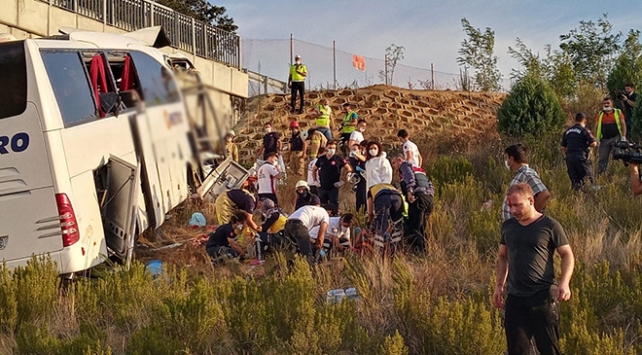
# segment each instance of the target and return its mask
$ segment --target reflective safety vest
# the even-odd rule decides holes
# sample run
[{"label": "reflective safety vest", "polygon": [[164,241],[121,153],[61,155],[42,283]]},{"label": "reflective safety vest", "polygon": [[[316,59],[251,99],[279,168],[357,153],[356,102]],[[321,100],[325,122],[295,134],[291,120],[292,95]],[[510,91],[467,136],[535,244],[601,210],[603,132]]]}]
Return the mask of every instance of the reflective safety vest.
[{"label": "reflective safety vest", "polygon": [[351,133],[355,131],[356,130],[356,126],[348,125],[347,124],[352,122],[353,120],[353,116],[356,116],[356,112],[352,111],[351,111],[345,115],[343,121],[344,126],[342,129],[342,133]]},{"label": "reflective safety vest", "polygon": [[300,73],[306,73],[307,75],[307,69],[305,65],[301,64],[295,64],[291,66],[290,71],[291,78],[293,82],[301,82],[305,81],[305,76]]},{"label": "reflective safety vest", "polygon": [[317,109],[320,113],[320,116],[316,118],[316,125],[319,127],[329,127],[330,120],[330,116],[332,112],[332,110],[329,106],[319,105]]},{"label": "reflective safety vest", "polygon": [[275,234],[283,230],[287,221],[287,216],[280,214],[278,219],[272,224],[268,230],[269,235],[270,234]]},{"label": "reflective safety vest", "polygon": [[[604,111],[603,111],[599,114],[597,127],[596,138],[601,141],[602,135],[602,121],[604,113]],[[620,135],[621,137],[622,133],[621,124],[620,120],[621,110],[619,109],[614,108],[614,116],[617,128]]]}]

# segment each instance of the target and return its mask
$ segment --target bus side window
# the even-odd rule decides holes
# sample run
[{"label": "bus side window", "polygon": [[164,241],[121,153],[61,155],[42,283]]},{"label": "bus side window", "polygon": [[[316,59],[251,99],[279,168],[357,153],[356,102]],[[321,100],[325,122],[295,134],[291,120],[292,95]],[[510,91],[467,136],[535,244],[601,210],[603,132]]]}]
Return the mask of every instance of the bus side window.
[{"label": "bus side window", "polygon": [[99,103],[98,110],[100,117],[105,117],[107,114],[115,112],[118,108],[118,94],[117,94],[112,80],[107,62],[102,52],[83,52],[85,63],[87,65],[96,102]]},{"label": "bus side window", "polygon": [[180,97],[177,85],[170,71],[165,66],[148,55],[140,52],[132,51],[130,54],[133,60],[134,67],[140,83],[142,91],[142,96],[145,102],[148,107],[154,106],[162,104],[180,102]]},{"label": "bus side window", "polygon": [[86,69],[78,51],[42,51],[42,58],[65,126],[73,125],[96,118],[96,107],[89,80]]},{"label": "bus side window", "polygon": [[2,78],[2,83],[0,86],[0,119],[19,115],[25,111],[27,106],[27,74],[24,44],[24,40],[12,42],[0,43],[0,78]]},{"label": "bus side window", "polygon": [[141,97],[140,85],[136,77],[132,59],[128,53],[124,52],[113,51],[107,53],[108,63],[121,100],[122,109],[126,109],[136,107]]}]

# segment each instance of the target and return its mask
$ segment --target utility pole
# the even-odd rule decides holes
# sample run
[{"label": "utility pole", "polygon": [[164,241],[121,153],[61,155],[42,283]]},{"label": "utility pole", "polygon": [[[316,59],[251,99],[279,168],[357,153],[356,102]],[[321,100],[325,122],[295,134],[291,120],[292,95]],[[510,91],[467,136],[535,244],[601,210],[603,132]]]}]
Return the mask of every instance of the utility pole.
[{"label": "utility pole", "polygon": [[335,91],[337,88],[337,80],[336,61],[336,42],[337,41],[333,40],[333,73],[334,84],[333,86]]}]

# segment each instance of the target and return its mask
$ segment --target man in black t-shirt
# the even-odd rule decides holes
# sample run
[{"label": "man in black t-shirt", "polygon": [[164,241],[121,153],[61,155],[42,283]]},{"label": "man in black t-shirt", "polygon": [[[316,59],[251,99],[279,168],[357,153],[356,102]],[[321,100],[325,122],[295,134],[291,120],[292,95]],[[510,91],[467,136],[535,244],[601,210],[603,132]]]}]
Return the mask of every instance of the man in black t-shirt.
[{"label": "man in black t-shirt", "polygon": [[326,146],[327,150],[326,155],[318,157],[317,161],[312,171],[315,181],[320,168],[320,173],[318,176],[320,182],[320,186],[318,190],[318,195],[322,204],[333,203],[331,204],[339,205],[339,189],[344,183],[341,179],[341,172],[343,168],[348,173],[352,172],[352,169],[344,158],[336,155],[336,141],[329,141]]},{"label": "man in black t-shirt", "polygon": [[237,233],[240,233],[247,218],[244,212],[237,212],[231,217],[229,222],[218,227],[214,232],[210,234],[206,247],[207,254],[215,260],[219,258],[228,257],[230,258],[245,257],[245,253],[239,245],[237,241]]},{"label": "man in black t-shirt", "polygon": [[591,132],[586,127],[586,115],[580,111],[575,118],[575,124],[564,132],[561,144],[562,150],[565,155],[568,174],[574,190],[578,190],[583,186],[585,177],[591,184],[593,181],[593,171],[590,159],[588,157],[589,153],[589,149],[597,146],[597,141]]},{"label": "man in black t-shirt", "polygon": [[620,98],[621,102],[625,115],[626,130],[627,134],[626,135],[627,139],[630,139],[630,135],[632,128],[632,121],[633,109],[635,108],[637,95],[635,92],[634,84],[630,83],[626,83],[624,90],[625,92]]},{"label": "man in black t-shirt", "polygon": [[282,149],[282,141],[280,135],[276,132],[274,132],[271,123],[267,122],[264,127],[266,133],[263,138],[263,144],[259,150],[256,158],[257,160],[261,159],[266,160],[268,154],[273,152],[279,154]]},{"label": "man in black t-shirt", "polygon": [[[497,261],[497,281],[493,299],[494,305],[499,308],[505,307],[505,330],[509,354],[529,354],[531,341],[533,337],[540,354],[559,354],[558,338],[559,314],[559,301],[567,301],[571,298],[570,281],[574,266],[574,257],[563,228],[557,221],[538,212],[534,206],[533,191],[527,183],[518,183],[509,187],[506,196],[511,214],[515,217],[505,221],[501,228],[501,238]],[[562,270],[559,285],[555,285],[554,254],[556,250],[561,257]],[[503,298],[504,288],[507,280],[507,297],[505,303]]]}]

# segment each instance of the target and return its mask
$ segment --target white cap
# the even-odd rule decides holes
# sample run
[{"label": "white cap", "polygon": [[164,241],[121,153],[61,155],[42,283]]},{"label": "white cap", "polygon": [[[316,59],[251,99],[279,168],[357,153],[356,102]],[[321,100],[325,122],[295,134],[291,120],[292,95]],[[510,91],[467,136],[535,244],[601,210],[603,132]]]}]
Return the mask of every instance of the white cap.
[{"label": "white cap", "polygon": [[235,135],[235,131],[234,130],[230,130],[228,133],[228,135],[236,136]]},{"label": "white cap", "polygon": [[301,187],[305,188],[309,190],[309,186],[307,182],[302,180],[299,180],[296,184],[295,189],[301,188]]}]

